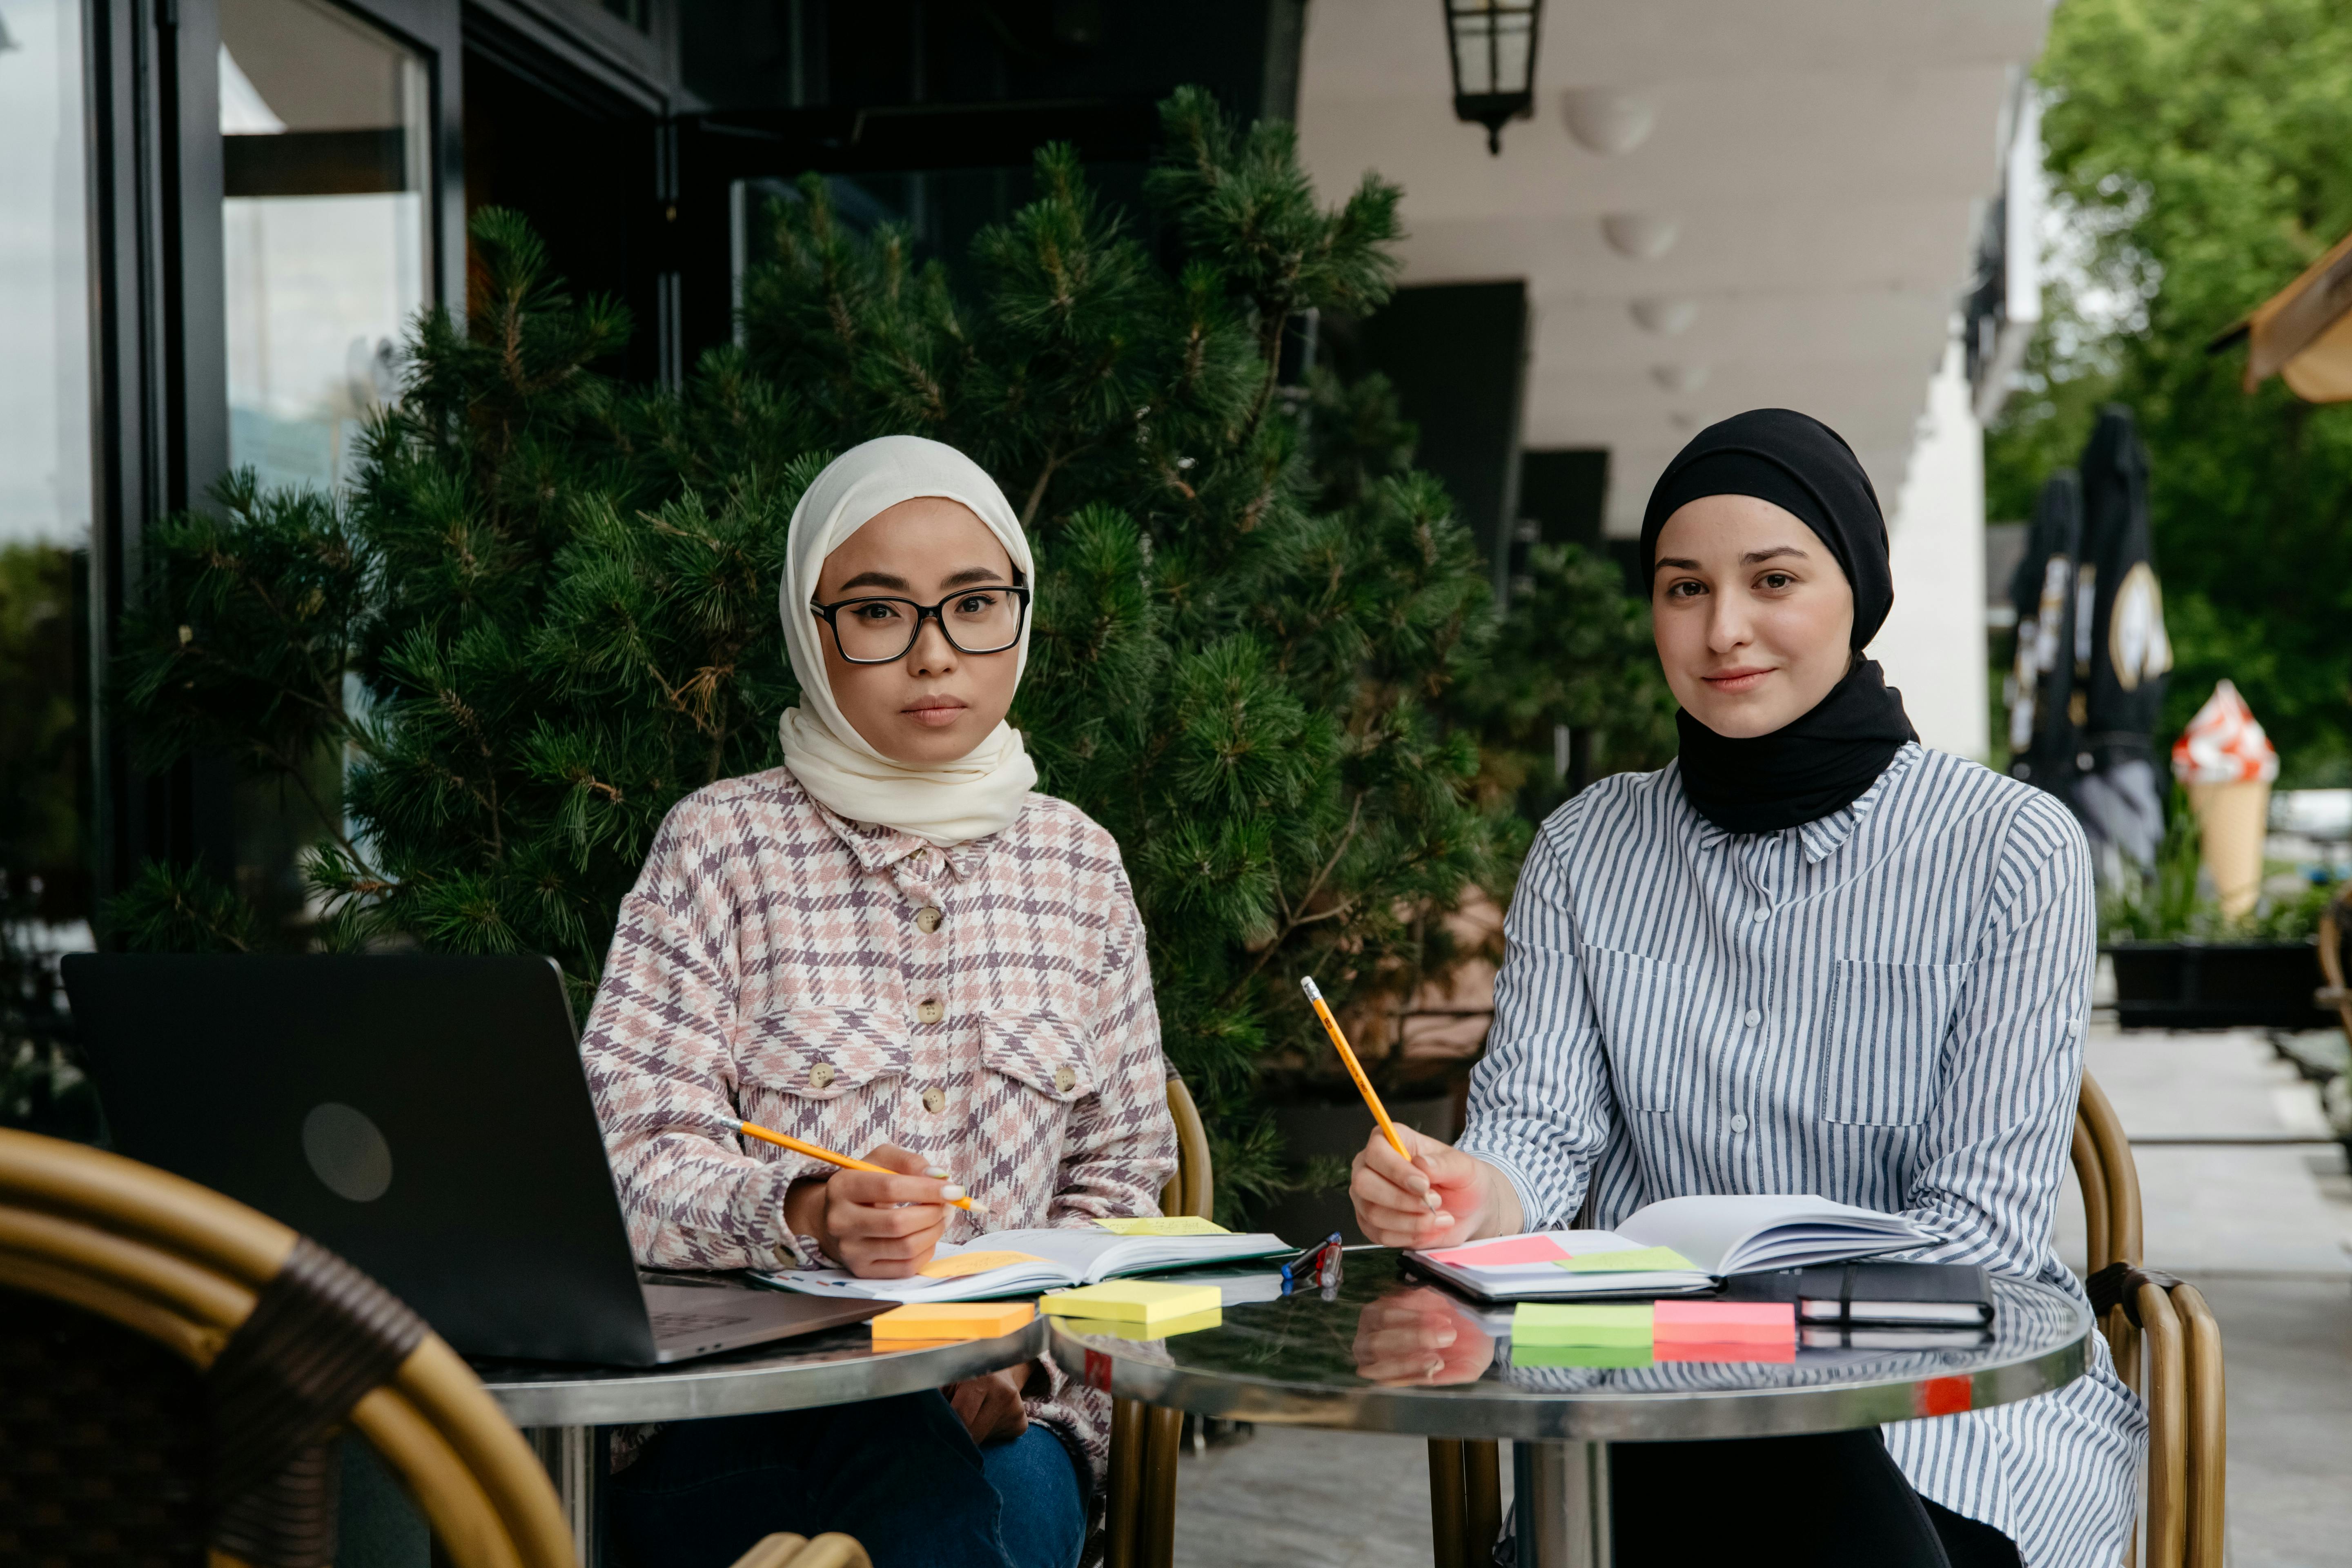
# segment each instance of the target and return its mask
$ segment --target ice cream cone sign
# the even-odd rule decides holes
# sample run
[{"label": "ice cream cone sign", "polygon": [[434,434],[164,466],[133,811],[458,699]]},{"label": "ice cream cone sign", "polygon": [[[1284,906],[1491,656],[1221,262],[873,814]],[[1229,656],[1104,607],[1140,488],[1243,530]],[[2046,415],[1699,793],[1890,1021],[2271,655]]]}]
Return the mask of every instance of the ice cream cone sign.
[{"label": "ice cream cone sign", "polygon": [[2222,679],[2172,748],[2172,771],[2187,790],[2200,829],[2202,864],[2212,878],[2222,911],[2228,918],[2240,919],[2253,910],[2261,885],[2269,794],[2278,772],[2277,753],[2231,681]]}]

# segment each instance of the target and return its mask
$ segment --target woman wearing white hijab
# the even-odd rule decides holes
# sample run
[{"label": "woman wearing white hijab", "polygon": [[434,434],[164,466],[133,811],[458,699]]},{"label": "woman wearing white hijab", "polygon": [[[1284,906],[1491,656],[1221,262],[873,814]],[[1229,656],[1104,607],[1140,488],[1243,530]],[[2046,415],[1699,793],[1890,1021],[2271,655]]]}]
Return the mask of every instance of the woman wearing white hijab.
[{"label": "woman wearing white hijab", "polygon": [[[1140,921],[1113,839],[1071,805],[1033,792],[1037,773],[1005,716],[1025,663],[1033,555],[994,480],[958,451],[916,437],[887,437],[853,448],[822,472],[793,513],[780,606],[803,703],[781,716],[783,766],[697,791],[673,809],[624,909],[583,1047],[636,1253],[649,1268],[843,1267],[862,1277],[905,1278],[929,1261],[938,1244],[991,1231],[1151,1215],[1176,1153]],[[1108,1454],[1108,1404],[1043,1361],[924,1394],[824,1410],[684,1424],[666,1429],[615,1479],[614,1522],[645,1564],[729,1562],[768,1531],[842,1530],[861,1539],[877,1563],[1072,1568]],[[739,1137],[745,1120],[866,1158],[892,1173],[845,1172]]]}]

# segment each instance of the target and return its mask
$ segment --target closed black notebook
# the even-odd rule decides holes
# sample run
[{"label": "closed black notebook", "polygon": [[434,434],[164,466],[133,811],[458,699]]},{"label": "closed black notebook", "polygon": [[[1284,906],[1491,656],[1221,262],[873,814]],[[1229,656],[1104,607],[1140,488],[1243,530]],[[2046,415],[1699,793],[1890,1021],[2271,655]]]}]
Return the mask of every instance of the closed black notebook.
[{"label": "closed black notebook", "polygon": [[1994,1310],[1989,1278],[1983,1267],[1971,1265],[1864,1261],[1855,1263],[1735,1275],[1724,1280],[1720,1300],[1749,1301],[1788,1300],[1796,1303],[1801,1323],[1832,1325],[1982,1325],[1990,1322]]}]

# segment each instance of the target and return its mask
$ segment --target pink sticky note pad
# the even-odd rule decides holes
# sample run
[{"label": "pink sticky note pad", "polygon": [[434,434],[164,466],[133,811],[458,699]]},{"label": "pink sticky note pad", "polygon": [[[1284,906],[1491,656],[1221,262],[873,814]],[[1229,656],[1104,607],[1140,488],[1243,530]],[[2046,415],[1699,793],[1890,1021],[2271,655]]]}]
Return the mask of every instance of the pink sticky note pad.
[{"label": "pink sticky note pad", "polygon": [[1794,1304],[1787,1302],[1660,1301],[1654,1304],[1654,1327],[1655,1342],[1662,1345],[1672,1342],[1719,1345],[1795,1345]]},{"label": "pink sticky note pad", "polygon": [[1797,1355],[1793,1339],[1779,1342],[1717,1343],[1672,1341],[1661,1338],[1653,1344],[1653,1360],[1657,1363],[1793,1363]]},{"label": "pink sticky note pad", "polygon": [[1508,1267],[1550,1263],[1566,1258],[1569,1255],[1548,1235],[1533,1235],[1495,1242],[1459,1247],[1427,1254],[1433,1260],[1455,1267]]}]

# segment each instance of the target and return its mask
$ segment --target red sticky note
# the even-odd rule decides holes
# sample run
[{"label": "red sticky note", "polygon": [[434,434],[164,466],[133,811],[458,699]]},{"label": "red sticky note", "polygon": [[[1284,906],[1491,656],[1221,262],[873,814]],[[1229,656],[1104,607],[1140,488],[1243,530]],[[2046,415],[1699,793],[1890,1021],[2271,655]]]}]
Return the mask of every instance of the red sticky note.
[{"label": "red sticky note", "polygon": [[1796,1360],[1796,1343],[1792,1339],[1778,1342],[1716,1343],[1659,1340],[1653,1343],[1653,1359],[1658,1363],[1791,1363]]},{"label": "red sticky note", "polygon": [[1654,1342],[1661,1346],[1670,1343],[1795,1345],[1795,1319],[1792,1302],[1727,1302],[1660,1300],[1654,1306]]},{"label": "red sticky note", "polygon": [[1486,1243],[1464,1246],[1427,1254],[1434,1261],[1456,1267],[1512,1267],[1553,1263],[1570,1257],[1550,1236],[1538,1234]]},{"label": "red sticky note", "polygon": [[1968,1412],[1972,1408],[1972,1390],[1969,1378],[1964,1375],[1931,1378],[1919,1386],[1920,1415],[1932,1416]]}]

